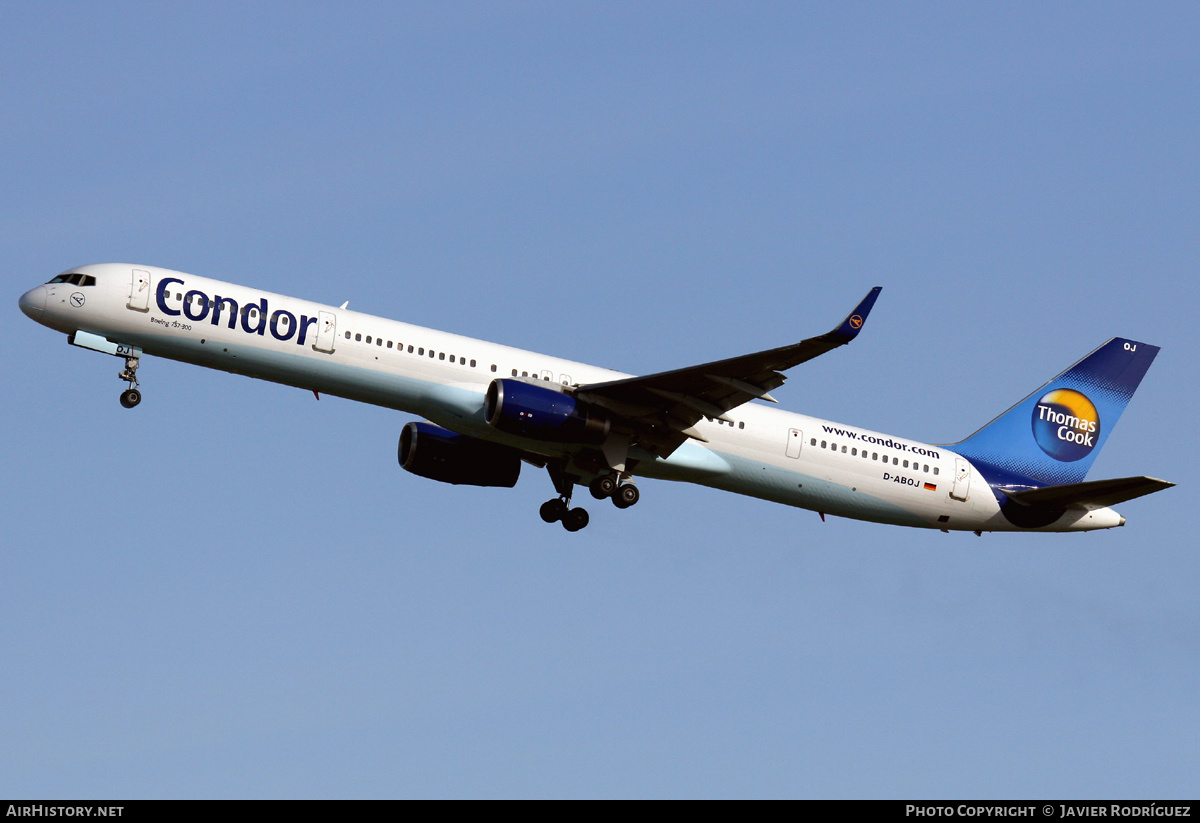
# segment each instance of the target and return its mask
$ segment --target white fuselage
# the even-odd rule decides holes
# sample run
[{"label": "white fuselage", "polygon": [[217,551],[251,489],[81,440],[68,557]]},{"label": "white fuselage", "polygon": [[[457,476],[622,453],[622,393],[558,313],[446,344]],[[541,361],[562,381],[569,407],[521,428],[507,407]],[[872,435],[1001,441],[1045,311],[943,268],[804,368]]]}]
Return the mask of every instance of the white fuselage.
[{"label": "white fuselage", "polygon": [[[548,457],[562,457],[578,447],[510,436],[493,429],[484,418],[484,397],[494,378],[518,378],[571,386],[615,380],[628,376],[611,370],[202,277],[146,266],[104,263],[70,270],[95,277],[95,285],[57,283],[39,287],[22,298],[22,309],[45,325],[68,334],[80,332],[167,358],[241,374],[420,415],[445,428]],[[753,402],[728,412],[733,424],[704,419],[695,427],[708,442],[689,439],[665,460],[633,448],[639,476],[691,482],[833,515],[892,524],[948,530],[1019,530],[1003,516],[994,494],[968,460],[946,448],[859,429]],[[1110,508],[1072,509],[1042,531],[1084,530],[1119,526],[1124,520]]]}]

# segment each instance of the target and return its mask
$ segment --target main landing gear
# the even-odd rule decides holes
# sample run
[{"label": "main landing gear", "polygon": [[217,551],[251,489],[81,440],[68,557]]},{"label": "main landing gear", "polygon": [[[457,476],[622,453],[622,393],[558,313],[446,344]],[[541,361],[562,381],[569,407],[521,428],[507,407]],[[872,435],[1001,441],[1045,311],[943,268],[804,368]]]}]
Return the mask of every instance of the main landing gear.
[{"label": "main landing gear", "polygon": [[[547,501],[539,508],[539,515],[547,524],[561,521],[566,531],[575,532],[587,527],[590,517],[584,508],[570,508],[573,488],[578,478],[568,475],[560,469],[550,468],[550,475],[560,496]],[[609,498],[617,508],[624,509],[636,504],[640,498],[640,493],[636,486],[629,482],[621,483],[618,474],[604,474],[597,477],[588,486],[591,495],[597,499]]]},{"label": "main landing gear", "polygon": [[142,399],[140,391],[135,387],[139,385],[136,375],[139,364],[139,357],[125,357],[125,369],[118,373],[118,379],[128,382],[129,386],[120,396],[120,402],[123,407],[129,409],[138,405]]},{"label": "main landing gear", "polygon": [[587,511],[582,508],[570,509],[570,498],[558,497],[547,501],[540,507],[539,514],[545,522],[550,523],[561,521],[565,529],[569,532],[579,531],[587,525],[590,519]]},{"label": "main landing gear", "polygon": [[589,491],[594,498],[599,500],[609,498],[617,508],[624,509],[636,504],[640,498],[640,493],[636,486],[629,482],[620,483],[617,475],[606,474],[597,477],[589,486]]}]

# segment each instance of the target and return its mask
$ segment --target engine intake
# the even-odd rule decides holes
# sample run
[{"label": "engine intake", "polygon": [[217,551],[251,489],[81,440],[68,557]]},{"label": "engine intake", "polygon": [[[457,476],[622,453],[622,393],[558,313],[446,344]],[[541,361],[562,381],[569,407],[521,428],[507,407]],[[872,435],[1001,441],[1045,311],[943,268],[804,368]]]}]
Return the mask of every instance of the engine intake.
[{"label": "engine intake", "polygon": [[570,394],[516,380],[502,378],[491,381],[486,395],[485,414],[488,423],[498,430],[506,433],[549,442],[598,444],[604,441],[611,427],[610,419],[602,410],[578,400]]},{"label": "engine intake", "polygon": [[410,422],[403,428],[398,445],[398,461],[405,470],[423,477],[452,484],[498,487],[513,487],[517,483],[521,466],[519,453],[509,448],[457,433],[428,422]]}]

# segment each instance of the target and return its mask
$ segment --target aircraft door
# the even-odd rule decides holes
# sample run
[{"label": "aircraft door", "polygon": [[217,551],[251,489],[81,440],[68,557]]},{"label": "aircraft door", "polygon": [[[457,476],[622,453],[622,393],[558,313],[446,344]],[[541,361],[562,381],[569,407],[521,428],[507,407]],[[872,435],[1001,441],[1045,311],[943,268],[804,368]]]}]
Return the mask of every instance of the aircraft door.
[{"label": "aircraft door", "polygon": [[319,311],[317,338],[313,345],[313,350],[328,353],[333,353],[336,333],[336,315],[331,312]]},{"label": "aircraft door", "polygon": [[953,485],[949,495],[953,498],[962,501],[968,500],[968,495],[971,473],[970,467],[967,461],[961,458],[955,458],[955,475]]},{"label": "aircraft door", "polygon": [[127,307],[132,310],[143,312],[149,311],[150,274],[146,271],[134,269],[132,275],[130,293]]},{"label": "aircraft door", "polygon": [[789,458],[797,458],[800,456],[803,439],[803,435],[801,431],[797,429],[789,429],[786,447],[786,453]]}]

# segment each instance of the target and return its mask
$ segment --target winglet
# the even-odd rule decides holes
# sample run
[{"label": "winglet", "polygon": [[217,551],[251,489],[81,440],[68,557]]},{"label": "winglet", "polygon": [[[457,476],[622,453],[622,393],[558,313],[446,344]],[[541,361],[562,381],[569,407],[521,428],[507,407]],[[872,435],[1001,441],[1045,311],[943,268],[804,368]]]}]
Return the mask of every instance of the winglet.
[{"label": "winglet", "polygon": [[871,289],[863,299],[831,334],[848,342],[855,338],[863,326],[882,288],[877,286]]}]

